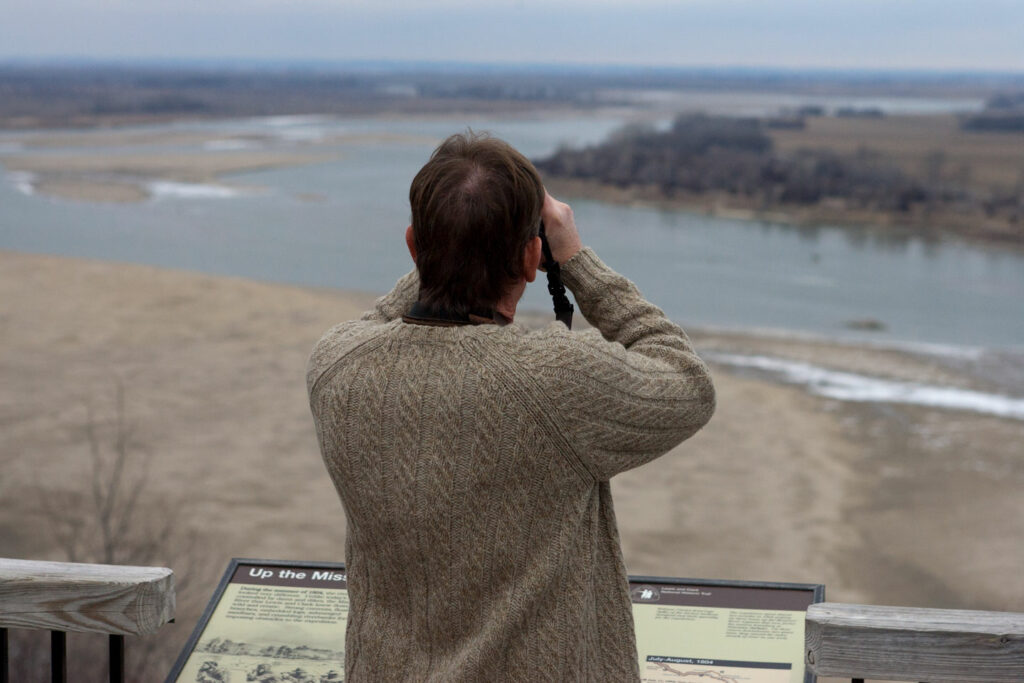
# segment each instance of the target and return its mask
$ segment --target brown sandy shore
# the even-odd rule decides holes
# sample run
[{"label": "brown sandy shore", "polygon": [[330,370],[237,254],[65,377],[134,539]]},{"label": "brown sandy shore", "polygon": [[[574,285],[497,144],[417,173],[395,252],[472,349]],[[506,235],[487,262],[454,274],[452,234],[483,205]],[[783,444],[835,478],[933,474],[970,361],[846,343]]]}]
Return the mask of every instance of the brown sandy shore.
[{"label": "brown sandy shore", "polygon": [[[139,266],[0,252],[0,472],[0,556],[63,560],[55,519],[83,519],[91,515],[89,447],[82,428],[93,418],[101,447],[107,449],[118,381],[124,385],[127,422],[132,425],[130,476],[139,476],[148,452],[149,471],[134,525],[164,519],[176,509],[175,531],[152,558],[188,578],[179,595],[179,619],[162,634],[164,659],[181,647],[230,556],[341,561],[344,535],[343,513],[320,460],[306,401],[304,368],[308,352],[321,333],[336,322],[355,316],[372,301],[371,295],[277,285]],[[888,405],[842,403],[809,395],[804,390],[714,367],[719,409],[708,428],[661,460],[618,477],[613,483],[625,556],[631,574],[825,583],[834,601],[1024,611],[1024,457],[1024,423],[967,413]],[[697,349],[783,355],[837,368],[936,383],[964,383],[966,379],[906,353],[817,342],[693,332]],[[42,499],[68,511],[48,513]]]},{"label": "brown sandy shore", "polygon": [[235,189],[241,189],[222,180],[223,175],[322,162],[331,159],[331,155],[307,153],[273,153],[257,152],[151,154],[115,157],[76,155],[41,157],[8,157],[0,159],[10,171],[32,174],[34,191],[46,195],[72,200],[102,202],[139,202],[149,197],[147,183],[158,180]]}]

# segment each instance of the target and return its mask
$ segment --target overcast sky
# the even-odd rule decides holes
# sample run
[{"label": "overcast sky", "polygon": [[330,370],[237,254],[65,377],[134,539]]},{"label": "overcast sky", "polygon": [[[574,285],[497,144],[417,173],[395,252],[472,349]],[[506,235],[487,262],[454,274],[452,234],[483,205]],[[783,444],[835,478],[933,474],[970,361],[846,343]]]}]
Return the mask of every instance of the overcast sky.
[{"label": "overcast sky", "polygon": [[674,66],[762,66],[1024,71],[1024,0],[579,0],[60,0],[0,0],[0,59],[54,57],[131,58],[256,58],[264,60],[415,60],[516,63],[631,64]]}]

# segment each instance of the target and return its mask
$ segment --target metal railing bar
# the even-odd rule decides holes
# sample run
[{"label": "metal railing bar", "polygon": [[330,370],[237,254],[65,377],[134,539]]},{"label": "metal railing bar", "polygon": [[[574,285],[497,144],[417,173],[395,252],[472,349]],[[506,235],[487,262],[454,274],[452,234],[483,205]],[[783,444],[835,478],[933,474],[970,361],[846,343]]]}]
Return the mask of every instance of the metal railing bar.
[{"label": "metal railing bar", "polygon": [[7,628],[0,628],[0,683],[9,683],[8,634]]},{"label": "metal railing bar", "polygon": [[67,679],[67,633],[63,631],[51,631],[51,677],[52,683],[66,683]]},{"label": "metal railing bar", "polygon": [[110,683],[124,683],[125,679],[125,639],[123,635],[111,634],[109,638],[109,677]]}]

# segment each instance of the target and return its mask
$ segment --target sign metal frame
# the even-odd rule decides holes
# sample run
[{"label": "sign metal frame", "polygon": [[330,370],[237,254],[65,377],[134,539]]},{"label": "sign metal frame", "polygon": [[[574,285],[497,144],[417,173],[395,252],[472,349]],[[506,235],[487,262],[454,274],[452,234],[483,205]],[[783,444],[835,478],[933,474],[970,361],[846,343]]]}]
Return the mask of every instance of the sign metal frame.
[{"label": "sign metal frame", "polygon": [[[164,683],[176,683],[181,673],[203,634],[226,589],[241,565],[257,565],[265,567],[345,571],[344,562],[269,560],[253,558],[232,558],[190,636],[184,645]],[[628,576],[631,588],[634,584],[650,584],[675,586],[720,587],[744,589],[767,590],[804,591],[810,593],[810,604],[824,602],[825,588],[822,584],[767,582],[644,576]],[[805,668],[804,683],[816,683],[816,677]]]},{"label": "sign metal frame", "polygon": [[[798,591],[809,593],[809,604],[824,602],[825,598],[825,584],[774,582],[767,582],[743,580],[708,579],[644,576],[631,576],[627,577],[631,588],[636,584],[655,584],[677,586],[711,587],[762,590]],[[804,683],[816,683],[817,679],[816,675],[809,671],[805,663],[804,670]],[[758,609],[755,605],[750,609]],[[803,652],[800,659],[803,661]],[[631,599],[631,604],[635,604]]]}]

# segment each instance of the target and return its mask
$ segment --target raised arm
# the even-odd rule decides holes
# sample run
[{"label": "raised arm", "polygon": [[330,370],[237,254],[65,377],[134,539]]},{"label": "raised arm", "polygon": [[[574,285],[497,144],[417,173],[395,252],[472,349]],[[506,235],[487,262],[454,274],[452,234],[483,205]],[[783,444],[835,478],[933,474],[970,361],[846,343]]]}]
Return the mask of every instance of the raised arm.
[{"label": "raised arm", "polygon": [[[700,429],[710,419],[715,407],[715,391],[707,368],[695,352],[684,331],[668,319],[660,309],[644,299],[633,283],[604,264],[591,249],[581,247],[572,218],[571,208],[554,207],[562,218],[544,216],[550,240],[552,223],[561,225],[568,234],[558,244],[562,257],[576,243],[574,253],[562,263],[562,276],[585,318],[600,332],[601,338],[592,333],[570,334],[553,325],[547,334],[556,355],[540,361],[539,373],[558,380],[543,382],[549,391],[555,391],[563,425],[571,434],[569,441],[596,478],[604,479],[657,458]],[[560,259],[553,239],[552,250]]]}]

